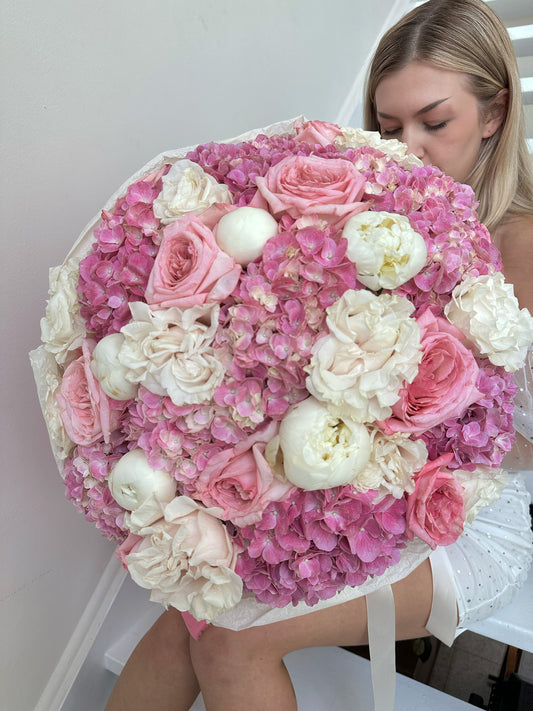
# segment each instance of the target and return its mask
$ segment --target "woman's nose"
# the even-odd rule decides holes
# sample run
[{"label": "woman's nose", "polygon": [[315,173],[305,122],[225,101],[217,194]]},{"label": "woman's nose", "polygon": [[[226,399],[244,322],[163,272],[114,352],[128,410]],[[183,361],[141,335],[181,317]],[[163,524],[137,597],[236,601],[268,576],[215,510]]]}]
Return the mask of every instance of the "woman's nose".
[{"label": "woman's nose", "polygon": [[404,127],[401,140],[408,145],[408,151],[413,154],[417,157],[422,160],[424,156],[424,152],[423,143],[419,134],[415,129]]}]

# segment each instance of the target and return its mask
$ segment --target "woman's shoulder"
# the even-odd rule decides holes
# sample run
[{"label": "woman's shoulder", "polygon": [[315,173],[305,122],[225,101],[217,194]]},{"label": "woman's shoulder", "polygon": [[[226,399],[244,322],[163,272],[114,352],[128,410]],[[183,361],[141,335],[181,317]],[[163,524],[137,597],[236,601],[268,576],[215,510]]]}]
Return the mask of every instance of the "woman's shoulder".
[{"label": "woman's shoulder", "polygon": [[533,243],[533,213],[528,213],[524,214],[506,214],[493,232],[493,238],[499,249],[503,251],[507,247],[516,247],[521,244],[526,247]]},{"label": "woman's shoulder", "polygon": [[522,215],[506,215],[493,232],[494,242],[501,252],[506,280],[514,284],[516,294],[521,305],[528,307],[533,313],[533,280],[530,273],[533,269],[533,214],[524,214]]}]

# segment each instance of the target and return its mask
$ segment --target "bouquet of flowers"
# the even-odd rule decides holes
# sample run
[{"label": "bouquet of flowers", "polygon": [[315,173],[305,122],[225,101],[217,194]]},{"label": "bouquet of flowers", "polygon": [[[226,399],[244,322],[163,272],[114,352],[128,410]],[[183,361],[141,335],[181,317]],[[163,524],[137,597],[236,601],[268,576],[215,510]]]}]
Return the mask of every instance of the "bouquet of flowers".
[{"label": "bouquet of flowers", "polygon": [[109,538],[120,544],[117,551],[135,582],[152,590],[152,599],[208,621],[233,608],[245,595],[277,608],[302,602],[310,606],[381,575],[409,552],[409,541],[423,542],[424,551],[453,542],[481,508],[499,497],[507,479],[499,464],[513,444],[513,372],[522,365],[533,336],[533,319],[518,303],[502,276],[500,256],[476,213],[472,190],[417,160],[397,141],[382,141],[378,134],[299,118],[230,140],[162,154],[127,181],[82,235],[62,265],[50,271],[50,297],[42,323],[42,345],[31,353],[41,404],[68,498]]}]

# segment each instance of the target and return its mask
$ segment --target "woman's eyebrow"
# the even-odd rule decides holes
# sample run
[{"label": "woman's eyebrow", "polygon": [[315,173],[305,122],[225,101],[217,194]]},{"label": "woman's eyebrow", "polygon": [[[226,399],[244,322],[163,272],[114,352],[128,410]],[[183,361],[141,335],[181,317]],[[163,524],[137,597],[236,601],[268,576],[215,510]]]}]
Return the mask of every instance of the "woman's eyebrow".
[{"label": "woman's eyebrow", "polygon": [[[445,97],[427,105],[416,112],[415,115],[416,116],[423,114],[430,111],[450,98],[451,97]],[[381,118],[392,119],[397,118],[393,116],[379,111],[378,112],[378,116]]]}]

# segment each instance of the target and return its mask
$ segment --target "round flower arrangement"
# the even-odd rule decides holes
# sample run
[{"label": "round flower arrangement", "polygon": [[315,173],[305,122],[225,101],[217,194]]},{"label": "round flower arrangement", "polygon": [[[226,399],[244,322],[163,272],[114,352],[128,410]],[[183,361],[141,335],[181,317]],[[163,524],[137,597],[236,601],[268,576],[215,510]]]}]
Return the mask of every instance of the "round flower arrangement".
[{"label": "round flower arrangement", "polygon": [[118,553],[136,583],[152,590],[152,599],[210,622],[249,595],[275,608],[302,602],[310,606],[382,574],[409,552],[409,541],[423,541],[425,555],[436,546],[451,544],[479,510],[499,496],[507,480],[499,465],[513,444],[513,372],[521,367],[533,337],[533,319],[518,303],[502,276],[500,256],[476,213],[473,192],[431,166],[424,166],[397,141],[382,141],[377,134],[296,118],[235,139],[161,155],[128,181],[80,238],[62,266],[51,269],[50,296],[42,323],[42,345],[31,354],[42,407],[68,498],[109,538],[119,543]]}]

